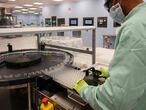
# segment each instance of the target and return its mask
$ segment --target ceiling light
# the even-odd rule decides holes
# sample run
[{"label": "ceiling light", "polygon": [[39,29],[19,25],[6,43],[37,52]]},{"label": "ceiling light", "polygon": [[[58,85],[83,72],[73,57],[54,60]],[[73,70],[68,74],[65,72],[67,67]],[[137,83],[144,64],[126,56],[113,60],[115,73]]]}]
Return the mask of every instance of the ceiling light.
[{"label": "ceiling light", "polygon": [[64,0],[52,0],[58,2],[62,1]]},{"label": "ceiling light", "polygon": [[20,9],[23,11],[28,11],[28,9]]},{"label": "ceiling light", "polygon": [[7,0],[10,1],[17,1],[15,0]]},{"label": "ceiling light", "polygon": [[39,8],[43,8],[41,5]]},{"label": "ceiling light", "polygon": [[13,13],[22,12],[19,10],[14,10]]},{"label": "ceiling light", "polygon": [[40,16],[42,13],[43,12],[39,12]]},{"label": "ceiling light", "polygon": [[29,11],[29,13],[34,13],[34,11]]},{"label": "ceiling light", "polygon": [[14,7],[18,9],[22,8],[24,8],[20,6],[16,6]]},{"label": "ceiling light", "polygon": [[28,8],[31,10],[36,10],[38,8]]},{"label": "ceiling light", "polygon": [[44,3],[38,2],[33,3],[36,5],[42,5]]},{"label": "ceiling light", "polygon": [[30,7],[34,5],[26,4],[23,6]]},{"label": "ceiling light", "polygon": [[28,12],[21,12],[24,14],[28,14]]},{"label": "ceiling light", "polygon": [[37,15],[40,13],[33,13]]}]

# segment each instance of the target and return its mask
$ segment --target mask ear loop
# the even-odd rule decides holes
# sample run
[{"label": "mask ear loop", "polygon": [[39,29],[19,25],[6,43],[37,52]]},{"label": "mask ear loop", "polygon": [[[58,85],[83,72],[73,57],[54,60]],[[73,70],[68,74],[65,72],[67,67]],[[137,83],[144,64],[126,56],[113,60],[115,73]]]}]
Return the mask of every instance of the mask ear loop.
[{"label": "mask ear loop", "polygon": [[119,3],[121,7],[123,14],[124,12],[123,11],[122,4],[122,0],[120,0]]},{"label": "mask ear loop", "polygon": [[121,6],[122,9],[122,0],[120,0],[119,3]]},{"label": "mask ear loop", "polygon": [[[121,9],[122,7],[121,8],[122,1],[123,0],[121,0],[117,2],[116,1],[118,0],[114,0],[112,7],[116,8],[119,7],[120,4]],[[118,5],[116,5],[117,3]],[[124,9],[122,9],[122,10],[123,10]]]},{"label": "mask ear loop", "polygon": [[114,3],[113,1],[112,6],[114,6],[117,0],[114,0]]},{"label": "mask ear loop", "polygon": [[[122,0],[120,0],[117,2],[117,0],[114,0],[113,4],[111,5],[113,6],[118,3],[121,5],[122,4]],[[116,3],[117,2],[117,3]]]}]

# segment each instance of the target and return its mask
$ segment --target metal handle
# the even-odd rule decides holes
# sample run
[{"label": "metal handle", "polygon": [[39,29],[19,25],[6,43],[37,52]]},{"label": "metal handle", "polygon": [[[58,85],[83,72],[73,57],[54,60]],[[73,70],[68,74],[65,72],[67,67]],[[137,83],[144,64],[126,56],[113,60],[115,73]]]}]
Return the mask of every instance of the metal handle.
[{"label": "metal handle", "polygon": [[[72,96],[75,96],[79,98],[81,98],[75,94],[73,93],[68,94],[68,98],[78,103],[79,104],[83,106],[87,105],[87,103],[83,101],[82,98],[81,101],[79,101],[74,98]],[[81,102],[82,101],[82,102]]]}]

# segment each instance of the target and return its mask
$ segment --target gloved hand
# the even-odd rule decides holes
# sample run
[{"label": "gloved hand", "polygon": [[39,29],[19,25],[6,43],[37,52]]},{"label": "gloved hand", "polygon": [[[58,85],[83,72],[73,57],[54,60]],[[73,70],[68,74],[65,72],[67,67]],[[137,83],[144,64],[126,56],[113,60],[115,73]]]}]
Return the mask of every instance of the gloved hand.
[{"label": "gloved hand", "polygon": [[78,81],[74,84],[73,89],[75,89],[77,93],[80,93],[81,89],[82,89],[88,86],[88,85],[84,80],[80,80]]},{"label": "gloved hand", "polygon": [[106,77],[105,78],[109,77],[108,70],[107,68],[104,68],[100,67],[102,68],[97,68],[95,69],[101,72],[101,75],[98,76],[102,77]]}]

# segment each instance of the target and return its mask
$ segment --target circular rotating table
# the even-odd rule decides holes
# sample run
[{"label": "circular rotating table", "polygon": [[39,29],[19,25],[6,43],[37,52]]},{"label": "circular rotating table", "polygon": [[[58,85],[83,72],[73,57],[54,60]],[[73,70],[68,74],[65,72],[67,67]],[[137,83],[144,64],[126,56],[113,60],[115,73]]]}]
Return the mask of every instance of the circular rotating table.
[{"label": "circular rotating table", "polygon": [[48,49],[44,51],[30,50],[18,50],[10,53],[6,52],[0,53],[0,89],[12,89],[28,87],[28,110],[31,110],[31,94],[30,83],[34,81],[37,76],[43,75],[45,70],[52,71],[56,69],[59,69],[62,65],[71,64],[73,63],[73,55],[67,52],[59,50],[53,49]]}]

